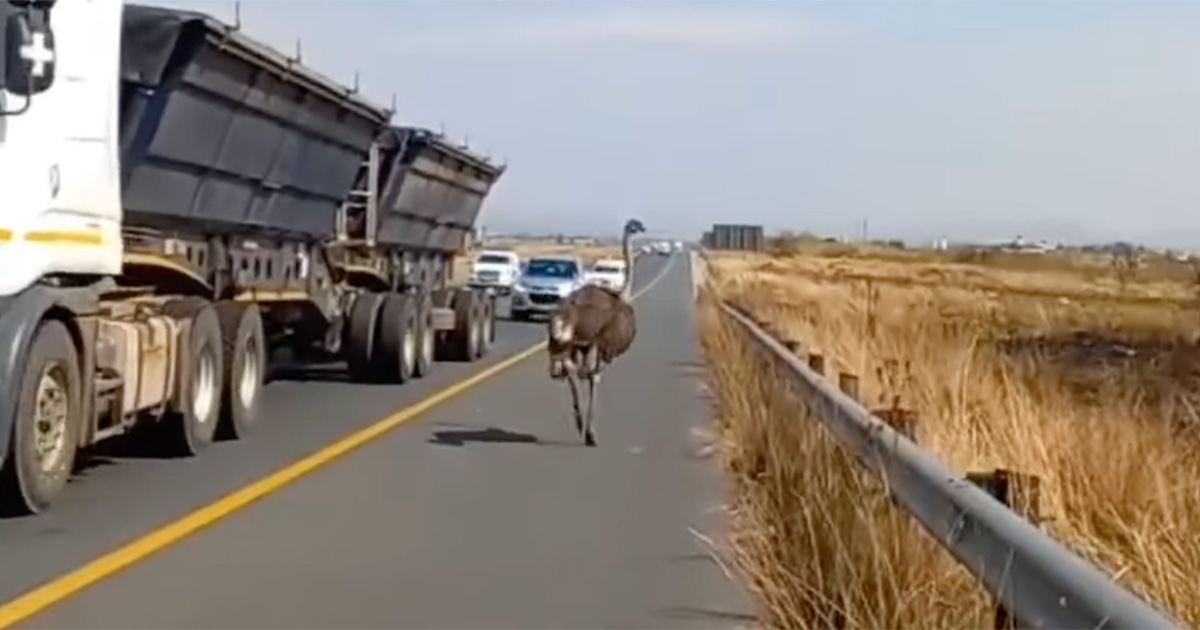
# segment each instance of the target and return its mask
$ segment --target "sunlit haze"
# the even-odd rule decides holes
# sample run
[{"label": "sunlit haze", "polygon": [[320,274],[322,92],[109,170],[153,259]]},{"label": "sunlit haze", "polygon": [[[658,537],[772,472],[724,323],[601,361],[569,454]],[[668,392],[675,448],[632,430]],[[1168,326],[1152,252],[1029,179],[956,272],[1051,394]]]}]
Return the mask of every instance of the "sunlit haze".
[{"label": "sunlit haze", "polygon": [[[624,218],[636,214],[654,234],[696,235],[713,222],[733,221],[851,236],[867,218],[871,237],[978,239],[1126,240],[1200,247],[1200,2],[1142,2],[544,2],[244,0],[240,16],[246,34],[289,52],[301,38],[304,62],[349,85],[357,70],[363,91],[385,106],[396,94],[399,123],[429,126],[509,164],[509,170],[488,201],[482,221],[490,231],[615,232]],[[171,1],[153,3],[199,10],[232,22],[234,1]]]}]

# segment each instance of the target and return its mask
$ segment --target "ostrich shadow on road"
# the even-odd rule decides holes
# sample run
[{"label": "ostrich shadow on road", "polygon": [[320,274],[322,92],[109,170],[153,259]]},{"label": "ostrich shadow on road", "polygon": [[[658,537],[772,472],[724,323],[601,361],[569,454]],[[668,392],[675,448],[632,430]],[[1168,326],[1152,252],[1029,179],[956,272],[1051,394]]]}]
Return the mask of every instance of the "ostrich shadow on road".
[{"label": "ostrich shadow on road", "polygon": [[531,434],[513,431],[496,427],[489,427],[483,428],[464,425],[442,425],[448,427],[454,427],[434,431],[432,436],[427,441],[432,444],[460,447],[473,443],[492,444],[526,444],[546,446],[581,446],[583,445],[560,441],[545,440]]}]

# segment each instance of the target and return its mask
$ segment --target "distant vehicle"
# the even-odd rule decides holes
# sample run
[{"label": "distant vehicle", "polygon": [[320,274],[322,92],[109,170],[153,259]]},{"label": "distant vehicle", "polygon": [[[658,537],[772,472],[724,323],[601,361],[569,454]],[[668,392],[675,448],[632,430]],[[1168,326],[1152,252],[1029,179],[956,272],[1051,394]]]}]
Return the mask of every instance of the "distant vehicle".
[{"label": "distant vehicle", "polygon": [[684,245],[682,241],[676,241],[673,243],[674,251],[678,253],[684,251]]},{"label": "distant vehicle", "polygon": [[642,245],[639,249],[640,253],[643,254],[648,255],[652,253],[653,249],[651,245]]},{"label": "distant vehicle", "polygon": [[479,253],[472,263],[471,274],[467,284],[473,288],[494,289],[501,295],[510,295],[521,274],[521,261],[519,255],[512,251],[504,250],[486,250]]},{"label": "distant vehicle", "polygon": [[574,291],[586,283],[586,275],[585,266],[579,256],[539,256],[528,260],[524,270],[514,289],[511,308],[512,320],[528,320],[533,313],[547,315],[554,312],[562,301]]},{"label": "distant vehicle", "polygon": [[664,241],[659,241],[654,244],[654,252],[660,255],[665,256],[669,256],[672,252],[671,243]]},{"label": "distant vehicle", "polygon": [[587,275],[587,282],[603,287],[618,290],[622,287],[625,281],[627,271],[625,262],[620,259],[601,259],[595,263]]}]

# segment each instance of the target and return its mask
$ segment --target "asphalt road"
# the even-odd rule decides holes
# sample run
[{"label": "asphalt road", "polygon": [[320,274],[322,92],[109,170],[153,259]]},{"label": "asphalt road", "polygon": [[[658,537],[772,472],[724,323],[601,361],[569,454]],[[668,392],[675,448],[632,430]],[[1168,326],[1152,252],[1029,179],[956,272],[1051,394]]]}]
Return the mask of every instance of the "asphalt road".
[{"label": "asphalt road", "polygon": [[[697,348],[686,259],[679,255],[658,284],[638,301],[639,337],[630,352],[609,369],[597,400],[598,448],[584,448],[570,424],[565,386],[549,380],[541,353],[272,495],[17,625],[42,628],[615,627],[725,627],[754,625],[744,597],[715,561],[701,535],[720,540],[721,481],[716,462],[700,456],[694,430],[704,424],[707,409],[697,377]],[[0,598],[9,599],[222,496],[542,339],[544,325],[503,322],[489,360],[474,364],[440,364],[432,377],[403,386],[354,385],[325,370],[266,388],[267,421],[249,441],[217,445],[200,459],[171,461],[117,458],[88,470],[48,515],[0,522]],[[651,258],[637,264],[643,280],[657,276],[666,259]]]}]

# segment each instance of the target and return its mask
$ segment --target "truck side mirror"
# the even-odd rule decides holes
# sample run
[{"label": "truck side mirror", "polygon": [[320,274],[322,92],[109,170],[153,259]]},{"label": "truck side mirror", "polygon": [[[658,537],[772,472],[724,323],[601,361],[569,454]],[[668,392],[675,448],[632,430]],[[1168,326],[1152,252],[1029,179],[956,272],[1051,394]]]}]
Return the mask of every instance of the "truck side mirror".
[{"label": "truck side mirror", "polygon": [[48,5],[39,3],[20,9],[6,11],[4,42],[4,89],[13,94],[28,97],[44,92],[55,82],[56,58],[54,34],[50,24],[50,10]]}]

